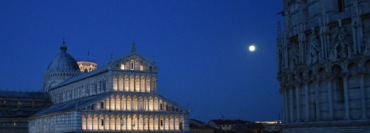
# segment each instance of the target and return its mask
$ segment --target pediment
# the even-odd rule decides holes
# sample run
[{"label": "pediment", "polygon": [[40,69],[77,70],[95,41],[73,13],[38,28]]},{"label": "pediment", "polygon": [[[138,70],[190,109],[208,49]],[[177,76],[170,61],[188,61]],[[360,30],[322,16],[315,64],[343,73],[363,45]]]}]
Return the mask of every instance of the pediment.
[{"label": "pediment", "polygon": [[130,52],[130,53],[126,55],[114,60],[109,63],[109,69],[112,70],[133,70],[144,71],[148,71],[157,72],[158,70],[158,68],[154,61],[152,61],[148,59],[140,54],[136,52]]}]

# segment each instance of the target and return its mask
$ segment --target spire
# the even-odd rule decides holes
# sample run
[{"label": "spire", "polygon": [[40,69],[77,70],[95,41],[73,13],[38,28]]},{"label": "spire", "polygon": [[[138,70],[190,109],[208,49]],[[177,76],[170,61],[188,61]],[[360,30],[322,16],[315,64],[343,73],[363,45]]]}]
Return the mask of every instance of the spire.
[{"label": "spire", "polygon": [[66,47],[65,42],[63,38],[63,43],[60,48],[60,49],[62,52],[66,52],[67,48],[67,45]]},{"label": "spire", "polygon": [[136,45],[134,41],[132,44],[132,51],[135,52],[136,50],[135,45]]}]

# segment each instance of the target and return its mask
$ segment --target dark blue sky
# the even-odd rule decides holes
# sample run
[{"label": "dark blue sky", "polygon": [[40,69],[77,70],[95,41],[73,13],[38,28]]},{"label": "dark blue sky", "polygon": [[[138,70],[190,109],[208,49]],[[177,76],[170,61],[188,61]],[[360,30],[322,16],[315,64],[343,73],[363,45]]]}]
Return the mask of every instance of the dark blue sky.
[{"label": "dark blue sky", "polygon": [[[67,52],[71,54],[76,60],[88,58],[86,51],[90,51],[90,59],[97,61],[99,67],[108,63],[112,52],[115,58],[125,55],[131,51],[131,43],[136,42],[136,51],[152,60],[155,55],[155,60],[159,68],[158,79],[158,92],[180,104],[186,108],[189,102],[192,112],[190,117],[206,122],[212,119],[217,119],[223,116],[229,119],[243,119],[252,121],[277,119],[281,109],[281,99],[278,91],[279,85],[277,80],[276,51],[277,21],[282,21],[282,17],[276,14],[283,9],[282,0],[225,0],[221,1],[209,0],[176,0],[156,1],[152,0],[118,1],[71,1],[67,0],[61,1],[33,1],[27,0],[21,1],[1,0],[0,5],[0,89],[31,91],[40,90],[42,86],[42,76],[52,59],[60,52],[59,48],[64,37],[68,48]],[[248,52],[248,46],[254,44],[258,49],[254,52]]]}]

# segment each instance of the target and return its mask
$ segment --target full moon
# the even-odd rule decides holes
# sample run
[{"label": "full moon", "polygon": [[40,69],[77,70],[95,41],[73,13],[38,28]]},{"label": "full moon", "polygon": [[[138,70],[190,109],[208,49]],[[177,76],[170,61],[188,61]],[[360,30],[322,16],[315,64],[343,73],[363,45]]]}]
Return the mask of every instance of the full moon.
[{"label": "full moon", "polygon": [[256,50],[254,49],[256,49],[254,45],[250,45],[252,46],[249,46],[249,50],[252,52]]}]

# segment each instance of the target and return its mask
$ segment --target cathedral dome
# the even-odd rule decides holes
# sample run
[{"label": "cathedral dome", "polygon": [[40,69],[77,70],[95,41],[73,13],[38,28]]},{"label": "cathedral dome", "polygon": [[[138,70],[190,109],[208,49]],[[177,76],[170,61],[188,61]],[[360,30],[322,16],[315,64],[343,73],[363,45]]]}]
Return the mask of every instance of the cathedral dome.
[{"label": "cathedral dome", "polygon": [[75,59],[70,55],[66,52],[67,48],[63,41],[63,43],[61,47],[60,46],[61,52],[61,53],[56,56],[52,61],[48,67],[47,71],[79,71],[79,68]]}]

